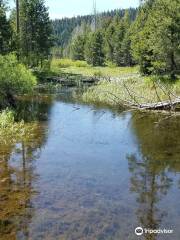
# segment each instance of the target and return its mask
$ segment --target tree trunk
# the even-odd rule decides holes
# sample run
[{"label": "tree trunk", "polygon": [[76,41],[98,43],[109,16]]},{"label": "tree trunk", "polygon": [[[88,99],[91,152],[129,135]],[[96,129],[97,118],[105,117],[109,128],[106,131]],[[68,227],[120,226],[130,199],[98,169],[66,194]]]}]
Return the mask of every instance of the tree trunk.
[{"label": "tree trunk", "polygon": [[175,75],[176,65],[174,54],[174,53],[172,50],[170,58],[171,62],[171,67],[170,65],[171,70],[170,68],[171,72],[171,75],[170,76],[172,77],[170,78],[174,80],[176,77]]},{"label": "tree trunk", "polygon": [[19,35],[20,29],[20,22],[19,9],[19,0],[16,0],[16,26],[17,30],[16,28],[17,32],[17,35]]}]

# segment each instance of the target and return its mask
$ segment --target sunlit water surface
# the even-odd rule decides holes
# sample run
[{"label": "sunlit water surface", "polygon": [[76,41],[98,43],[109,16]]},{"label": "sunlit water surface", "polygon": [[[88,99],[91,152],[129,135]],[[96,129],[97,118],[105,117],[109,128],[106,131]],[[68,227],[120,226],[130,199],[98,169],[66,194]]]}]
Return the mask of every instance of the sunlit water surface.
[{"label": "sunlit water surface", "polygon": [[[105,108],[82,105],[64,98],[64,94],[58,97],[42,97],[23,101],[19,110],[19,115],[30,121],[38,121],[38,129],[35,129],[37,135],[29,142],[20,142],[15,145],[0,145],[0,239],[5,240],[17,239],[50,240],[132,240],[140,239],[155,240],[180,240],[180,118],[163,119],[154,115],[130,112],[124,112]],[[139,226],[152,229],[166,228],[174,230],[173,234],[162,235],[146,234],[138,238],[133,231]]]}]

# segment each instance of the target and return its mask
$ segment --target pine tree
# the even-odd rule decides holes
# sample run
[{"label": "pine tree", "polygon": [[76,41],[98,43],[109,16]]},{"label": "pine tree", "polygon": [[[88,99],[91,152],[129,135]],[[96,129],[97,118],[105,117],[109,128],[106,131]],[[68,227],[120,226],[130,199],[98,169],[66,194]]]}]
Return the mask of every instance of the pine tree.
[{"label": "pine tree", "polygon": [[105,61],[104,47],[104,43],[103,34],[99,30],[95,32],[90,34],[87,41],[85,45],[85,55],[86,61],[90,64],[94,66],[103,66]]},{"label": "pine tree", "polygon": [[114,42],[114,46],[113,59],[114,63],[118,66],[123,66],[123,53],[124,55],[122,48],[122,44],[125,34],[125,27],[122,19],[117,20],[116,18],[115,23],[115,27]]},{"label": "pine tree", "polygon": [[130,30],[131,22],[129,12],[130,11],[126,10],[125,15],[122,20],[124,27],[124,36],[121,43],[121,55],[122,53],[121,60],[121,65],[124,66],[131,66],[135,63],[134,62],[131,51],[131,47]]},{"label": "pine tree", "polygon": [[73,32],[72,35],[71,40],[68,45],[69,49],[69,52],[68,57],[70,57],[75,60],[85,60],[85,45],[87,38],[87,37],[91,31],[91,29],[90,25],[89,25],[84,22],[83,21],[81,25],[76,27]]},{"label": "pine tree", "polygon": [[10,49],[11,30],[10,24],[8,20],[7,21],[6,13],[6,9],[5,2],[2,0],[0,0],[0,54],[6,54]]},{"label": "pine tree", "polygon": [[153,55],[151,59],[152,64],[153,68],[153,72],[158,73],[170,73],[171,77],[175,79],[175,73],[179,70],[180,72],[180,13],[180,0],[158,0],[154,2],[154,3],[147,22],[147,28],[149,28],[151,32],[149,39],[149,45],[151,50],[152,48]]},{"label": "pine tree", "polygon": [[141,8],[138,16],[133,28],[134,29],[132,37],[132,49],[134,55],[141,67],[141,71],[146,74],[153,73],[157,74],[168,73],[174,78],[176,72],[180,71],[180,48],[179,50],[180,42],[180,0],[162,0],[152,1],[152,0],[146,2]]},{"label": "pine tree", "polygon": [[44,0],[21,0],[20,9],[20,34],[19,38],[20,54],[22,60],[28,65],[33,66],[37,66],[42,63],[44,59],[48,59],[50,52],[50,48],[52,45],[52,30],[48,12],[47,8],[45,7]]},{"label": "pine tree", "polygon": [[111,22],[105,32],[105,47],[106,59],[111,62],[115,61],[114,60],[114,39],[115,31],[115,27],[113,22]]},{"label": "pine tree", "polygon": [[[78,25],[78,27],[82,25],[82,23],[85,23],[86,25],[91,26],[91,31],[92,29],[92,24],[94,27],[94,15],[88,15],[86,16],[79,16],[71,18],[64,18],[59,20],[57,19],[52,21],[54,34],[55,36],[55,41],[56,45],[61,47],[65,49],[71,40],[73,34],[74,35],[73,31]],[[109,20],[109,25],[111,21],[117,13],[118,11],[119,17],[123,17],[125,12],[124,9],[117,9],[119,10],[114,10],[101,13],[98,13],[96,17],[96,28],[98,29],[104,27],[102,23],[103,22],[107,20],[107,23]],[[137,9],[131,8],[130,7],[129,12],[131,22],[135,20],[137,13]]]},{"label": "pine tree", "polygon": [[125,34],[124,38],[122,42],[121,48],[122,54],[122,61],[121,61],[123,66],[131,66],[135,64],[135,60],[133,58],[131,51],[131,44],[130,33],[128,30]]},{"label": "pine tree", "polygon": [[152,51],[149,46],[148,43],[150,41],[148,41],[150,34],[150,30],[145,28],[151,6],[148,5],[150,4],[145,4],[140,7],[138,15],[135,21],[131,26],[131,47],[133,56],[140,66],[140,71],[144,74],[151,74],[152,72],[152,62],[151,64]]},{"label": "pine tree", "polygon": [[76,60],[85,60],[84,54],[85,46],[86,37],[83,35],[79,35],[73,42],[71,46],[72,56],[73,59]]}]

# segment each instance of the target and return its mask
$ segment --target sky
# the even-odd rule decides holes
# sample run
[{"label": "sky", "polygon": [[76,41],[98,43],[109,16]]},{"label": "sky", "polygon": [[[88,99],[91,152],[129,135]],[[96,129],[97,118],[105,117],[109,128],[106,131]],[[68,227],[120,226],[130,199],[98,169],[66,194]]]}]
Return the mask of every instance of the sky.
[{"label": "sky", "polygon": [[[45,0],[46,4],[49,8],[50,15],[51,19],[67,17],[71,17],[79,15],[85,15],[89,14],[93,12],[93,0]],[[100,12],[120,8],[137,7],[139,3],[139,0],[96,0],[97,7],[97,11]],[[10,0],[10,1],[13,5],[14,0]]]}]

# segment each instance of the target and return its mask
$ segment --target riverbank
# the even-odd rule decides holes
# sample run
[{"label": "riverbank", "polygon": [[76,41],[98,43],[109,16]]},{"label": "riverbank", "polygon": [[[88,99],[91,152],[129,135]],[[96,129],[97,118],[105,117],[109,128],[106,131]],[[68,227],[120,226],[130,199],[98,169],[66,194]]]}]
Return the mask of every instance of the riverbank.
[{"label": "riverbank", "polygon": [[165,105],[167,109],[174,109],[174,103],[178,103],[180,94],[180,77],[178,77],[176,81],[172,81],[166,76],[161,77],[159,76],[142,76],[139,72],[138,66],[132,67],[117,67],[112,65],[108,65],[105,67],[95,67],[89,66],[86,62],[82,61],[74,61],[67,59],[54,59],[51,65],[51,69],[54,74],[59,76],[63,76],[65,74],[76,77],[84,79],[85,78],[96,78],[97,82],[93,86],[89,87],[82,97],[82,101],[86,103],[98,103],[107,105],[112,106],[121,106],[141,108],[147,107],[148,108],[152,108],[156,107],[160,105],[160,110]]},{"label": "riverbank", "polygon": [[169,103],[169,105],[173,104],[179,98],[180,94],[180,82],[173,83],[165,82],[157,78],[152,79],[145,77],[140,77],[136,79],[131,78],[126,80],[112,81],[100,81],[97,85],[90,88],[83,94],[83,101],[89,103],[89,102],[98,103],[98,102],[109,105],[117,106],[121,106],[123,105],[128,107],[143,108],[150,106],[154,107],[159,104]]}]

